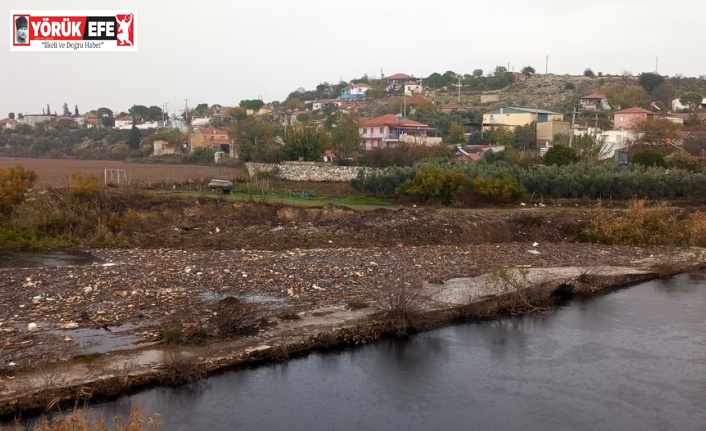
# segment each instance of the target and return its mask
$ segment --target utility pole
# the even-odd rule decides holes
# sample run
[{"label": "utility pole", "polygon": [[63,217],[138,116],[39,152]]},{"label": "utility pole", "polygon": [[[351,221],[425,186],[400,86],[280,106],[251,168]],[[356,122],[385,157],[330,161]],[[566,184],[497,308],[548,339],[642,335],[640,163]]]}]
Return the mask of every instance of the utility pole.
[{"label": "utility pole", "polygon": [[185,100],[185,104],[184,119],[187,124],[190,124],[188,113],[188,100],[190,99],[183,99]]},{"label": "utility pole", "polygon": [[[162,127],[165,127],[165,117],[167,109],[168,105],[168,102],[164,102],[163,106],[162,121],[163,122]],[[168,116],[166,117],[167,119],[168,117]]]},{"label": "utility pole", "polygon": [[658,73],[658,65],[659,57],[656,57],[655,69],[655,73]]},{"label": "utility pole", "polygon": [[458,92],[457,100],[460,105],[461,102],[461,96],[462,76],[461,74],[457,74],[458,82],[457,86]]},{"label": "utility pole", "polygon": [[550,56],[546,55],[545,64],[545,74],[548,74],[548,62],[549,57]]},{"label": "utility pole", "polygon": [[571,148],[572,146],[574,134],[575,120],[577,112],[577,108],[575,105],[573,108],[572,114],[572,118],[570,130],[569,143],[569,147]]}]

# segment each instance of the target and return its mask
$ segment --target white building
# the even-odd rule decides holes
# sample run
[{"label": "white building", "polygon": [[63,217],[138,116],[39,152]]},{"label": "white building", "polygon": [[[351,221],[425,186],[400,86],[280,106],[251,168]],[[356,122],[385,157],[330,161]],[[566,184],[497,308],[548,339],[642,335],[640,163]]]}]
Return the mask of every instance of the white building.
[{"label": "white building", "polygon": [[407,96],[419,95],[423,94],[423,85],[420,83],[408,83],[404,84],[404,94]]}]

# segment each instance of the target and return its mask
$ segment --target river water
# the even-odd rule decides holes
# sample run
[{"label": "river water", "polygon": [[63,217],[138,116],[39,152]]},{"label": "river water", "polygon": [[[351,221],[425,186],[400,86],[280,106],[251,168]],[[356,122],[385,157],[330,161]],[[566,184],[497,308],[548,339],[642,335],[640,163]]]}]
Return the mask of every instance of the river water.
[{"label": "river water", "polygon": [[108,417],[127,414],[133,406],[163,414],[163,430],[256,430],[706,430],[706,281],[702,273],[649,282],[593,299],[572,301],[552,314],[457,326],[418,335],[407,340],[390,340],[338,353],[314,354],[282,364],[225,373],[214,377],[196,387],[171,389],[157,388],[91,408],[92,416]]},{"label": "river water", "polygon": [[19,268],[42,267],[52,267],[74,265],[84,265],[92,263],[96,260],[90,253],[77,250],[55,250],[33,251],[11,250],[0,250],[0,268]]}]

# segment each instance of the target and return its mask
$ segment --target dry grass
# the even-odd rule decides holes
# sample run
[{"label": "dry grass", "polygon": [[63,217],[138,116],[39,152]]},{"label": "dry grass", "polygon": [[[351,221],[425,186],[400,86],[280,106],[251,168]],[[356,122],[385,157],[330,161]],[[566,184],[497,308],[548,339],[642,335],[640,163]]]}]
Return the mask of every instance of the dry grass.
[{"label": "dry grass", "polygon": [[502,307],[513,314],[519,314],[527,312],[536,312],[546,310],[542,305],[546,303],[551,291],[542,287],[548,282],[545,280],[531,280],[529,276],[529,271],[525,268],[520,268],[496,266],[489,275],[485,291],[498,298],[502,302]]},{"label": "dry grass", "polygon": [[[160,429],[160,415],[155,415],[148,417],[139,409],[133,409],[127,418],[116,417],[113,426],[108,427],[104,420],[90,420],[85,412],[81,410],[74,411],[73,413],[56,418],[51,420],[45,417],[32,429],[35,431],[156,431]],[[23,428],[18,427],[14,429],[18,431]]]},{"label": "dry grass", "polygon": [[207,373],[199,362],[197,357],[192,354],[177,347],[174,348],[167,348],[162,351],[162,364],[165,371],[160,380],[161,383],[166,385],[175,386],[194,383],[204,378]]},{"label": "dry grass", "polygon": [[399,335],[405,335],[410,331],[423,324],[421,314],[433,301],[435,292],[433,289],[425,288],[422,279],[412,274],[406,274],[399,277],[379,282],[375,305],[389,325],[391,331]]},{"label": "dry grass", "polygon": [[584,234],[592,241],[606,244],[623,245],[641,245],[702,246],[706,245],[706,214],[698,211],[688,214],[677,208],[671,206],[666,202],[660,202],[650,205],[644,200],[633,200],[626,211],[622,212],[607,211],[599,205],[591,214],[591,220],[589,226],[584,230]]}]

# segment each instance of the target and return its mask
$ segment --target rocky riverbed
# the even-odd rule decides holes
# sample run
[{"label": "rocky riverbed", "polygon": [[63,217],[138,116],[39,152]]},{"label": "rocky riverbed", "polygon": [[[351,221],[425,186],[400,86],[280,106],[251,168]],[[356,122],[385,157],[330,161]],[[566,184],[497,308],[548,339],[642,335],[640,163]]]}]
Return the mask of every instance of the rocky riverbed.
[{"label": "rocky riverbed", "polygon": [[[154,349],[173,343],[190,350],[195,344],[205,370],[242,361],[245,353],[257,352],[264,340],[280,339],[280,343],[300,343],[299,350],[318,346],[309,336],[317,327],[330,329],[343,322],[373,313],[383,292],[405,280],[431,289],[441,298],[459,287],[452,279],[475,277],[492,272],[496,268],[573,268],[568,278],[612,272],[612,268],[630,268],[657,273],[694,267],[703,264],[700,251],[659,247],[610,246],[581,243],[573,236],[588,216],[580,210],[531,210],[521,209],[462,211],[415,209],[357,212],[343,208],[293,208],[236,204],[220,202],[198,202],[180,207],[173,203],[140,209],[143,227],[134,234],[134,249],[88,249],[95,261],[86,265],[0,269],[0,384],[8,412],[19,395],[40,400],[39,394],[67,384],[56,370],[90,365],[90,373],[73,372],[73,379],[90,374],[96,378],[106,373],[96,364],[115,364],[116,355],[126,354],[133,359],[118,363],[126,376],[136,357],[143,368],[137,368],[146,377],[155,366]],[[367,307],[367,311],[352,316],[349,308]],[[480,291],[468,302],[483,297]]]}]

